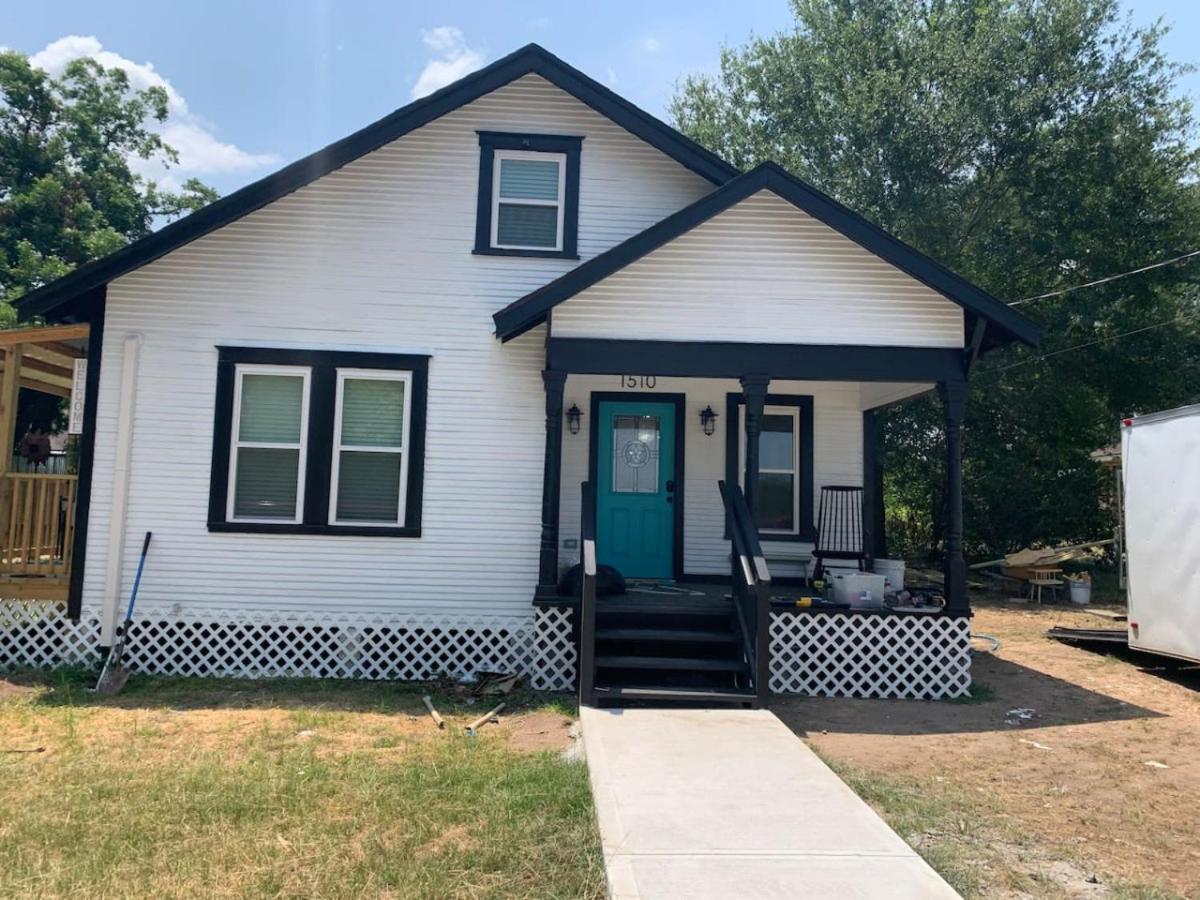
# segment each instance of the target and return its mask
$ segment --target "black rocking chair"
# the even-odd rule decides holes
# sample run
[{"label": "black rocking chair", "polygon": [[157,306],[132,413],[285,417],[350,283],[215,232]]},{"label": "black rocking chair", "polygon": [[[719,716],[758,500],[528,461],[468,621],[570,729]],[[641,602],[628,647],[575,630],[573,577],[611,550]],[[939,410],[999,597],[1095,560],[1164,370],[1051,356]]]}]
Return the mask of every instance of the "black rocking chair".
[{"label": "black rocking chair", "polygon": [[822,579],[826,566],[826,560],[855,561],[859,570],[864,572],[866,560],[863,521],[863,488],[854,486],[826,486],[821,489],[816,541],[813,556],[816,561],[813,579]]}]

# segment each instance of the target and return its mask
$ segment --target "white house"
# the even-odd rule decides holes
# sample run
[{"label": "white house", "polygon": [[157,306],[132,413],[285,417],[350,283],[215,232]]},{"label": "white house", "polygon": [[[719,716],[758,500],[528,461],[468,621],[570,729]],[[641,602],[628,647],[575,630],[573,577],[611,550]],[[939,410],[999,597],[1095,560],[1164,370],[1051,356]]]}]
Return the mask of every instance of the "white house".
[{"label": "white house", "polygon": [[[113,641],[146,531],[154,532],[130,639],[133,665],[164,673],[424,678],[442,671],[521,670],[542,688],[573,685],[579,648],[578,597],[558,594],[559,577],[580,558],[582,482],[594,485],[596,555],[642,587],[621,601],[657,612],[655,641],[688,617],[676,608],[702,583],[706,615],[722,604],[739,666],[738,618],[728,610],[732,548],[718,481],[744,485],[775,580],[808,574],[822,487],[861,487],[862,556],[872,556],[879,502],[873,454],[875,409],[935,389],[945,398],[949,458],[946,610],[933,616],[776,608],[770,615],[770,679],[775,690],[919,697],[962,693],[969,684],[958,440],[970,367],[979,354],[1015,341],[1036,343],[1038,329],[1012,309],[772,164],[742,172],[534,44],[21,299],[19,315],[58,324],[5,333],[0,422],[11,434],[19,386],[70,393],[69,366],[86,357],[77,474],[50,477],[0,470],[1,567],[8,598],[0,608],[0,664],[85,660]],[[735,689],[766,690],[740,669],[719,667]],[[582,657],[601,683],[605,654],[591,642]],[[622,659],[638,656],[636,635],[626,635]],[[657,649],[645,658],[690,657]]]}]

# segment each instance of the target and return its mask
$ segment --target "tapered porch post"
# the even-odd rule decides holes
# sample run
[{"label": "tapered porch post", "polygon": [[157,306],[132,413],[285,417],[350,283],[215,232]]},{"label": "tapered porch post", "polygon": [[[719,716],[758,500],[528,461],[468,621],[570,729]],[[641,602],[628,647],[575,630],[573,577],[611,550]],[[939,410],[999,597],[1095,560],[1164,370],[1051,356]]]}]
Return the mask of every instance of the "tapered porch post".
[{"label": "tapered porch post", "polygon": [[751,513],[755,513],[758,480],[759,474],[760,438],[765,400],[770,379],[765,375],[749,375],[741,378],[741,382],[745,404],[745,436],[746,440],[745,457],[744,492],[746,501]]},{"label": "tapered porch post", "polygon": [[938,388],[944,402],[946,459],[946,496],[945,573],[946,611],[953,614],[968,614],[970,610],[966,581],[966,568],[963,553],[962,440],[962,426],[968,390],[966,381],[941,382]]},{"label": "tapered porch post", "polygon": [[561,478],[563,399],[567,373],[546,368],[542,373],[545,395],[545,445],[538,586],[535,593],[536,597],[557,597],[559,523]]}]

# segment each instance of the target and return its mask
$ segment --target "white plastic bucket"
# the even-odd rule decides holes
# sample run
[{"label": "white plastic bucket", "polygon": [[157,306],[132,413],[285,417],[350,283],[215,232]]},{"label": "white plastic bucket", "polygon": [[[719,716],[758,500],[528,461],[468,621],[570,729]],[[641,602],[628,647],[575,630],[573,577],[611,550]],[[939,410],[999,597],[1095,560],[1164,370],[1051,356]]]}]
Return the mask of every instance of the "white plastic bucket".
[{"label": "white plastic bucket", "polygon": [[1085,605],[1090,604],[1091,582],[1085,581],[1068,580],[1069,590],[1069,594],[1071,602],[1078,605]]},{"label": "white plastic bucket", "polygon": [[890,592],[898,592],[904,590],[905,561],[901,560],[887,559],[875,559],[873,569],[876,574],[884,576],[886,583],[885,591]]}]

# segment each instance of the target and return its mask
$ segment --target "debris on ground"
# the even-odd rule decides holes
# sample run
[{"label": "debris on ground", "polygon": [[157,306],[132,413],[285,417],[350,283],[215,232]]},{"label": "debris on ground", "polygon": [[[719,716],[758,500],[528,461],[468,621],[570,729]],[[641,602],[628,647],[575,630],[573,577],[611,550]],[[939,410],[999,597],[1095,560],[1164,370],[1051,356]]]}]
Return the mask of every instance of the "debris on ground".
[{"label": "debris on ground", "polygon": [[568,734],[572,742],[561,754],[562,758],[571,761],[582,761],[586,758],[584,745],[582,738],[582,731],[578,722],[574,722],[570,724]]},{"label": "debris on ground", "polygon": [[1149,767],[1161,769],[1166,769],[1171,768],[1166,764],[1152,760],[1147,760],[1144,764]]},{"label": "debris on ground", "polygon": [[1021,722],[1031,720],[1036,714],[1035,710],[1031,708],[1014,708],[1007,711],[1005,715],[1005,724],[1010,725],[1017,725]]},{"label": "debris on ground", "polygon": [[466,732],[468,736],[475,736],[479,728],[496,718],[501,711],[505,708],[506,704],[502,702],[495,707],[483,716],[466,726]]},{"label": "debris on ground", "polygon": [[1020,742],[1041,750],[1052,750],[1055,748],[1039,743],[1040,742],[1024,739],[1019,739]]},{"label": "debris on ground", "polygon": [[445,724],[443,719],[434,707],[430,695],[427,694],[422,696],[422,701],[429,713],[431,717],[439,729],[443,729]]},{"label": "debris on ground", "polygon": [[520,674],[480,672],[476,683],[471,692],[474,696],[501,695],[507,695],[520,683]]}]

